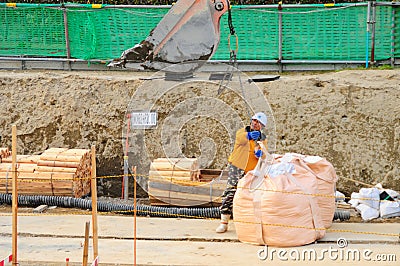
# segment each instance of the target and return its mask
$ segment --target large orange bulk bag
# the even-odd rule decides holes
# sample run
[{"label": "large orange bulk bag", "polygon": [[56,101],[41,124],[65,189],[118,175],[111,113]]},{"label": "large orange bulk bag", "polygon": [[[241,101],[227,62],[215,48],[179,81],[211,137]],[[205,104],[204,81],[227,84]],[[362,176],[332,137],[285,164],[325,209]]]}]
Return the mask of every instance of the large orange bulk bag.
[{"label": "large orange bulk bag", "polygon": [[297,164],[293,164],[295,171],[292,173],[279,174],[273,177],[268,175],[258,177],[253,174],[264,170],[251,171],[238,182],[238,188],[235,194],[233,204],[233,213],[236,231],[240,241],[255,244],[263,244],[284,247],[305,245],[313,242],[323,237],[325,233],[320,212],[315,195],[318,186],[316,176]]},{"label": "large orange bulk bag", "polygon": [[324,158],[317,156],[304,156],[300,155],[296,160],[292,160],[292,162],[299,165],[303,167],[309,171],[316,176],[317,180],[318,188],[318,194],[317,201],[321,214],[323,222],[324,227],[327,228],[331,227],[333,219],[336,206],[335,201],[335,197],[336,183],[338,179],[334,168],[332,164]]},{"label": "large orange bulk bag", "polygon": [[333,219],[336,206],[335,201],[335,197],[336,183],[338,179],[334,168],[332,164],[324,158],[317,156],[313,156],[305,155],[294,153],[288,153],[283,156],[281,155],[275,155],[276,162],[287,161],[297,165],[303,167],[317,178],[317,189],[316,193],[318,206],[319,206],[323,222],[323,226],[327,228],[331,227]]}]

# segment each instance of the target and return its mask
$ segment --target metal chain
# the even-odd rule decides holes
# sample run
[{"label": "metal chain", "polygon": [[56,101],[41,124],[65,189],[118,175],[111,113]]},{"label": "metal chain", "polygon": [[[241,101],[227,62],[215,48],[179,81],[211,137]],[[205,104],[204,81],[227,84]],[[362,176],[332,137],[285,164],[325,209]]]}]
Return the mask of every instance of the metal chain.
[{"label": "metal chain", "polygon": [[[229,64],[229,65],[219,85],[217,95],[220,95],[229,84],[233,76],[234,69],[237,69],[237,60],[238,42],[238,38],[235,31],[232,20],[231,7],[229,0],[228,3],[228,24],[230,32],[230,34],[228,37],[228,47],[230,51]],[[231,37],[234,36],[236,41],[235,45],[236,45],[235,49],[231,49]]]}]

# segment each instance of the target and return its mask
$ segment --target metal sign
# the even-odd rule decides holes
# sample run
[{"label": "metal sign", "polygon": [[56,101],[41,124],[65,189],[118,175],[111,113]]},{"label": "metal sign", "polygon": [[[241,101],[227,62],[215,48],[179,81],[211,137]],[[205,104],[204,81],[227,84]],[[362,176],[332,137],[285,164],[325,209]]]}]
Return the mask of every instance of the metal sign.
[{"label": "metal sign", "polygon": [[157,119],[158,117],[157,112],[148,112],[142,111],[144,112],[134,112],[130,113],[130,116],[131,128],[137,128],[135,129],[146,128],[152,128],[157,126]]}]

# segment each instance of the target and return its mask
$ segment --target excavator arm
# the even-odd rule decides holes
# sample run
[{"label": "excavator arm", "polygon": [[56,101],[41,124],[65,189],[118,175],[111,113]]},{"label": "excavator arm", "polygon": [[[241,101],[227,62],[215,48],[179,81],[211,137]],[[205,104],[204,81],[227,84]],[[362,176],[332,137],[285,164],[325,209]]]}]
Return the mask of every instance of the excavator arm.
[{"label": "excavator arm", "polygon": [[[132,63],[136,69],[138,65],[143,69],[161,70],[167,67],[174,72],[190,72],[202,66],[215,52],[218,46],[220,38],[220,18],[230,7],[229,0],[179,0],[162,19],[144,40],[132,47],[122,52],[122,55],[108,64],[111,67],[129,67]],[[185,63],[174,70],[171,66],[182,63]]]}]

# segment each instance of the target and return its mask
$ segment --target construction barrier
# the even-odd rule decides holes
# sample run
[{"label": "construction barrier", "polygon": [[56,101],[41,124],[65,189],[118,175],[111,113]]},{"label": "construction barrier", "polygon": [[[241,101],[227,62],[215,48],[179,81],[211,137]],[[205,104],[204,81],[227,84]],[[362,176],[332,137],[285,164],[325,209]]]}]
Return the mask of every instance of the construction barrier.
[{"label": "construction barrier", "polygon": [[91,265],[92,266],[98,266],[99,264],[99,257],[97,256],[93,261]]},{"label": "construction barrier", "polygon": [[[262,61],[272,61],[278,63],[285,61],[315,61],[322,62],[339,61],[348,62],[389,60],[393,63],[400,58],[400,2],[378,2],[372,1],[361,3],[345,3],[305,5],[271,5],[253,6],[241,5],[232,7],[232,18],[239,41],[238,60]],[[97,61],[117,59],[124,50],[132,47],[147,37],[150,32],[167,12],[171,6],[130,6],[78,4],[50,4],[0,3],[0,18],[2,22],[0,26],[0,57],[27,57],[66,58]],[[221,41],[213,60],[229,60],[229,49],[228,40],[230,33],[226,14],[221,18]]]},{"label": "construction barrier", "polygon": [[0,261],[0,266],[4,266],[7,265],[12,262],[12,254],[10,254],[10,255],[1,260]]}]

